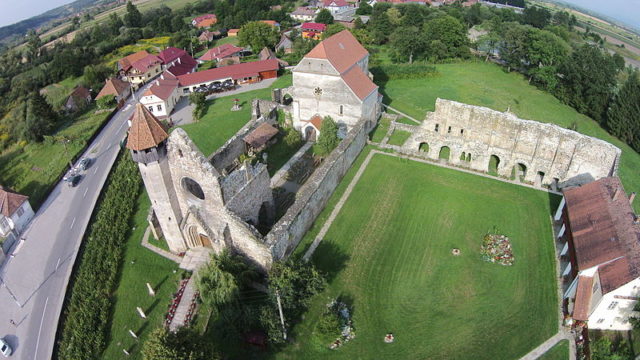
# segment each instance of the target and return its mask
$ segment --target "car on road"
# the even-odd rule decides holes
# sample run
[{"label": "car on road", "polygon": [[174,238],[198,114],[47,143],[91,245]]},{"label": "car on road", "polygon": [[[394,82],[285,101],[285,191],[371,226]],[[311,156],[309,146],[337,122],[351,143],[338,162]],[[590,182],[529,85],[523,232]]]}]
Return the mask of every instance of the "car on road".
[{"label": "car on road", "polygon": [[77,167],[82,170],[85,170],[89,168],[92,162],[92,159],[87,157],[82,157],[78,163]]},{"label": "car on road", "polygon": [[13,351],[11,347],[6,341],[4,338],[0,338],[0,352],[4,357],[8,357],[11,356]]},{"label": "car on road", "polygon": [[78,174],[74,174],[76,175],[71,176],[67,181],[69,187],[75,187],[80,181],[82,177],[82,175]]}]

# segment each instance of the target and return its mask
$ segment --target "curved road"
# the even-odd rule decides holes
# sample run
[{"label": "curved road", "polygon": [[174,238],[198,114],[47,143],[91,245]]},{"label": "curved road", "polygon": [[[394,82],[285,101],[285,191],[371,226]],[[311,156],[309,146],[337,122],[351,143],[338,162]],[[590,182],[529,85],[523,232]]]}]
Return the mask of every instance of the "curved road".
[{"label": "curved road", "polygon": [[[87,149],[84,155],[94,159],[91,165],[83,174],[83,179],[73,189],[60,181],[41,207],[22,236],[25,240],[17,242],[12,249],[14,256],[8,256],[0,271],[0,337],[4,337],[14,350],[13,359],[26,360],[51,359],[56,332],[68,282],[80,244],[101,190],[118,154],[120,141],[125,137],[127,129],[127,120],[134,110],[134,100],[130,98],[124,108],[117,112]],[[140,95],[148,85],[137,91]]]}]

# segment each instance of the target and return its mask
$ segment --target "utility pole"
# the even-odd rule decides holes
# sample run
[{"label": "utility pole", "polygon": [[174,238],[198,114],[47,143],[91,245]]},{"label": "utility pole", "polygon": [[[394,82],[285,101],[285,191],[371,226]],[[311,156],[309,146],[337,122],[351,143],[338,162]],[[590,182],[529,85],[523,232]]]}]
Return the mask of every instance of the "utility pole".
[{"label": "utility pole", "polygon": [[276,288],[276,292],[277,301],[279,312],[281,323],[283,331],[283,337],[285,341],[287,339],[287,335],[285,325],[283,313],[281,303],[280,294],[279,296],[279,292]]}]

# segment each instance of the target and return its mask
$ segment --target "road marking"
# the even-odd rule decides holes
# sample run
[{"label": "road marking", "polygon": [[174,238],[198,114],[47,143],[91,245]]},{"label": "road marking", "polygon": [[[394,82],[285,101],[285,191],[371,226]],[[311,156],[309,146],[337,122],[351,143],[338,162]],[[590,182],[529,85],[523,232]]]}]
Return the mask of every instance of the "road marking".
[{"label": "road marking", "polygon": [[126,123],[127,122],[123,122],[118,129],[117,132],[119,132]]},{"label": "road marking", "polygon": [[57,262],[55,270],[56,268],[56,271],[59,267],[59,263],[60,265],[61,258],[59,258]]},{"label": "road marking", "polygon": [[70,227],[70,229],[72,229],[74,225],[76,218],[74,217],[72,221],[72,223]]},{"label": "road marking", "polygon": [[34,356],[35,354],[35,358],[37,358],[39,344],[41,332],[43,324],[47,306],[48,304],[48,298],[47,296],[45,303],[43,311],[43,316],[42,314],[41,322],[39,330],[36,344]]},{"label": "road marking", "polygon": [[97,174],[98,169],[97,165],[95,171],[94,169],[94,174]]},{"label": "road marking", "polygon": [[87,191],[88,193],[88,189],[89,188],[85,189],[83,196],[83,198],[86,197]]}]

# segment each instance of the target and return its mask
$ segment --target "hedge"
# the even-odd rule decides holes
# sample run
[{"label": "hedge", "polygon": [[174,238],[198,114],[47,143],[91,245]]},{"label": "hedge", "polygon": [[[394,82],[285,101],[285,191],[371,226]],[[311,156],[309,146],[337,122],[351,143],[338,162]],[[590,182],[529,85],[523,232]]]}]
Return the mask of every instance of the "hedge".
[{"label": "hedge", "polygon": [[429,65],[422,63],[414,63],[412,64],[400,64],[378,65],[370,68],[370,70],[376,80],[384,81],[396,79],[415,79],[424,78],[437,75],[438,73],[435,66]]},{"label": "hedge", "polygon": [[129,154],[124,149],[119,156],[107,180],[106,185],[96,207],[88,230],[85,234],[83,250],[79,255],[68,292],[58,336],[57,358],[78,360],[87,359],[98,359],[105,348],[107,332],[113,300],[111,295],[116,286],[117,274],[122,262],[124,249],[136,200],[141,189],[141,179],[136,165],[131,159]]}]

